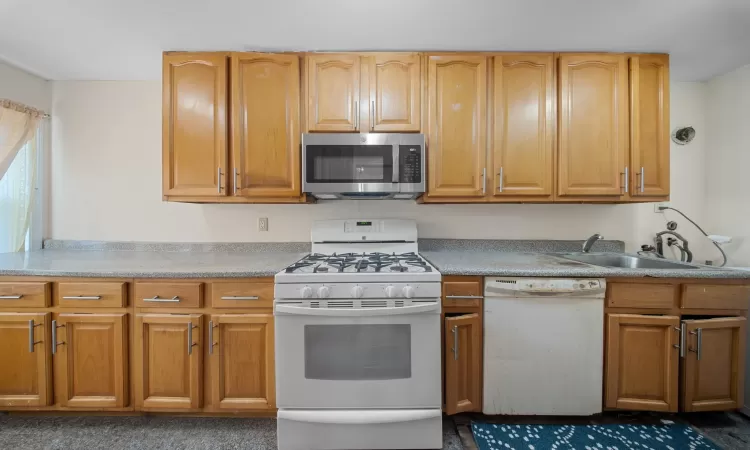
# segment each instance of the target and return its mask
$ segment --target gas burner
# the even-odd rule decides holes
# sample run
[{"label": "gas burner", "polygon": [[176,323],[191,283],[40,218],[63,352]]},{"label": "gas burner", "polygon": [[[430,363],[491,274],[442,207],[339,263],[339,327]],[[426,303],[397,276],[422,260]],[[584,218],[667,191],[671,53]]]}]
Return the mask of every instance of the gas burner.
[{"label": "gas burner", "polygon": [[307,262],[303,260],[295,263],[287,267],[285,270],[286,273],[292,273],[298,269],[310,266],[314,263],[310,262]]},{"label": "gas burner", "polygon": [[345,261],[341,260],[343,261],[327,261],[326,263],[331,266],[338,269],[338,272],[344,272],[344,269],[353,265],[352,263]]},{"label": "gas burner", "polygon": [[325,266],[319,264],[314,268],[313,273],[329,272],[329,267]]},{"label": "gas burner", "polygon": [[390,270],[396,272],[406,272],[408,271],[408,267],[399,265],[394,265],[390,267]]},{"label": "gas burner", "polygon": [[356,262],[355,267],[355,268],[357,272],[362,272],[363,270],[367,271],[366,270],[370,262],[365,259],[361,259]]},{"label": "gas burner", "polygon": [[419,260],[417,261],[405,261],[406,263],[407,264],[412,266],[419,267],[423,268],[425,272],[431,272],[432,270],[430,266],[428,266],[424,260]]}]

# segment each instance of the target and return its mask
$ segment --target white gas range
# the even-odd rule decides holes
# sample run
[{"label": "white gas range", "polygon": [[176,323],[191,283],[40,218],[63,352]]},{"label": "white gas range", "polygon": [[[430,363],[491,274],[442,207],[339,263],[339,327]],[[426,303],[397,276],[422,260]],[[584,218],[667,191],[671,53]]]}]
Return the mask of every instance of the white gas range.
[{"label": "white gas range", "polygon": [[312,231],[312,253],[275,276],[275,343],[279,449],[418,449],[442,448],[440,329],[440,273],[417,253],[416,222],[408,220],[332,220],[315,222]]}]

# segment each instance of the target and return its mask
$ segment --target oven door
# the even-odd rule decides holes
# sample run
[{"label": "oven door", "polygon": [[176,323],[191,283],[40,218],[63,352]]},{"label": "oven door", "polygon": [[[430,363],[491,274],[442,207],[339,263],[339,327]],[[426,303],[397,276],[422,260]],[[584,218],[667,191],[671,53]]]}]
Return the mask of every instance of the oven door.
[{"label": "oven door", "polygon": [[389,308],[344,309],[312,308],[277,303],[275,307],[276,369],[277,407],[285,408],[439,408],[441,404],[440,305],[435,303]]}]

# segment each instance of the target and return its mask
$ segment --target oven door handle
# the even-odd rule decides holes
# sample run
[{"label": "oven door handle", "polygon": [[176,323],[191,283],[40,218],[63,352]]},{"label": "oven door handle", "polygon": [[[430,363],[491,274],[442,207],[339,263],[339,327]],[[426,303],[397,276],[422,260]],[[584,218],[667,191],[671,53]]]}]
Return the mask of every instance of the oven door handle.
[{"label": "oven door handle", "polygon": [[410,306],[387,308],[353,308],[349,309],[339,308],[314,308],[281,304],[275,305],[275,313],[283,315],[303,315],[316,316],[339,317],[352,317],[385,316],[419,314],[440,311],[440,303],[425,304]]},{"label": "oven door handle", "polygon": [[337,410],[333,411],[309,410],[286,410],[282,409],[278,411],[278,419],[323,424],[362,424],[393,423],[415,421],[434,418],[441,416],[441,410],[438,408],[434,409],[414,410]]}]

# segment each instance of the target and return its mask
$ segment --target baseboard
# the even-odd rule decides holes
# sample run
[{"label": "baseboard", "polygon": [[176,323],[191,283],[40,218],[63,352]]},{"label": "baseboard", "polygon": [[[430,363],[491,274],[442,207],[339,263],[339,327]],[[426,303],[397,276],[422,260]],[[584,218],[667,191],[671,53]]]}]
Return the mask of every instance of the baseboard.
[{"label": "baseboard", "polygon": [[749,406],[745,406],[739,410],[740,413],[748,417],[750,417],[750,408]]}]

